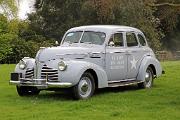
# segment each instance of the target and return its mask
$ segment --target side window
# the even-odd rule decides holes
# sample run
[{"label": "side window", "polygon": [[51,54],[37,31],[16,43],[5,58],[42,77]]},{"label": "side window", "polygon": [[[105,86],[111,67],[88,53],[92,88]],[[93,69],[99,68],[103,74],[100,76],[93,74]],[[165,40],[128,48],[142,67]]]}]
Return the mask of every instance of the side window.
[{"label": "side window", "polygon": [[142,35],[138,34],[138,38],[140,43],[142,46],[146,46],[146,44],[145,39]]},{"label": "side window", "polygon": [[114,47],[120,47],[124,46],[123,43],[123,33],[115,33],[110,39],[109,43],[112,42],[114,43]]},{"label": "side window", "polygon": [[133,33],[130,32],[126,34],[126,39],[128,48],[129,47],[138,46],[138,41],[137,43],[136,35]]}]

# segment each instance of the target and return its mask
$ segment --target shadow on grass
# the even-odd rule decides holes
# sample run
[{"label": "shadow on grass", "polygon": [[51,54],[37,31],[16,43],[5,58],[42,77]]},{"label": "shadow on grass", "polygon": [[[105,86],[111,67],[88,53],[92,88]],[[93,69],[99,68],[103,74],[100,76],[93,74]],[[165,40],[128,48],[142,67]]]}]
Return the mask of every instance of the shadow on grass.
[{"label": "shadow on grass", "polygon": [[[72,96],[72,94],[70,90],[63,90],[65,89],[59,91],[53,92],[55,91],[42,91],[38,96],[34,96],[37,97],[39,99],[46,99],[50,100],[51,98],[51,100],[70,101],[74,100]],[[140,89],[136,86],[138,85],[132,85],[130,86],[117,87],[113,88],[107,88],[97,89],[94,94],[97,96],[103,94],[110,93],[114,93],[125,92],[138,90]]]},{"label": "shadow on grass", "polygon": [[41,93],[37,96],[35,96],[39,98],[37,99],[48,99],[49,101],[49,99],[53,100],[57,100],[60,101],[58,100],[63,101],[72,101],[73,99],[71,92],[68,90],[63,90],[61,91],[55,91],[57,92],[53,91],[42,91],[42,93]]},{"label": "shadow on grass", "polygon": [[128,86],[122,86],[118,87],[104,88],[98,89],[95,94],[98,95],[99,94],[112,93],[126,92],[131,91],[139,90],[138,86],[136,85],[132,85]]}]

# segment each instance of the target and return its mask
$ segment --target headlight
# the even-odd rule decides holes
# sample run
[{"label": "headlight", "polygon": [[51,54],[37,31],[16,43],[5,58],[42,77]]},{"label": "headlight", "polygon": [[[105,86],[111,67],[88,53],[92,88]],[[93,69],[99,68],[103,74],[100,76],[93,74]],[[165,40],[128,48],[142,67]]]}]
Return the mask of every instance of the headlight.
[{"label": "headlight", "polygon": [[19,68],[22,70],[24,70],[27,66],[25,61],[21,60],[20,60],[19,64]]},{"label": "headlight", "polygon": [[67,66],[68,65],[64,62],[62,61],[58,63],[58,68],[61,72],[62,71],[66,70]]}]

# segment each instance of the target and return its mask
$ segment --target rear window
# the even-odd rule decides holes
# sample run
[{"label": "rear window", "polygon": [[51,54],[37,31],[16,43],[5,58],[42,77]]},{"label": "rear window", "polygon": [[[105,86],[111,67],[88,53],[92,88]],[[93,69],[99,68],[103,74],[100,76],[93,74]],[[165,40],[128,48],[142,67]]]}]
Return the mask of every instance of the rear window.
[{"label": "rear window", "polygon": [[142,35],[138,34],[138,38],[140,43],[142,46],[146,46],[146,42],[144,37]]}]

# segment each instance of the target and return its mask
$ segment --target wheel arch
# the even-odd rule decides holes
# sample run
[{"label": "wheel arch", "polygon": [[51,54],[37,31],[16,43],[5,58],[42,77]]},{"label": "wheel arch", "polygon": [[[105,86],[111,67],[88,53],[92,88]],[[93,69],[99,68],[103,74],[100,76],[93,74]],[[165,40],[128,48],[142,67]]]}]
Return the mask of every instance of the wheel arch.
[{"label": "wheel arch", "polygon": [[88,72],[91,73],[94,79],[95,84],[95,88],[98,88],[98,77],[96,73],[93,69],[88,69],[84,72]]},{"label": "wheel arch", "polygon": [[159,62],[156,58],[149,56],[148,56],[144,58],[141,63],[137,77],[137,81],[138,80],[144,81],[145,79],[145,72],[148,67],[151,67],[155,76],[157,77],[161,75],[162,74],[162,70],[161,66]]},{"label": "wheel arch", "polygon": [[100,66],[96,65],[96,64],[84,61],[74,61],[72,60],[67,62],[68,66],[67,70],[62,72],[61,77],[63,79],[60,79],[64,82],[67,81],[73,84],[74,85],[76,85],[79,81],[81,77],[84,73],[88,71],[89,72],[92,74],[95,79],[95,80],[97,87],[97,88],[101,88],[108,87],[108,82],[107,75],[104,69]]},{"label": "wheel arch", "polygon": [[156,78],[156,69],[154,65],[152,64],[151,64],[147,67],[150,67],[152,69],[153,73],[153,74]]},{"label": "wheel arch", "polygon": [[95,80],[95,87],[97,88],[101,88],[108,87],[108,81],[106,72],[99,66],[92,64],[94,65],[90,65],[90,66],[84,68],[82,72],[81,70],[81,75],[86,72],[90,72],[93,76]]}]

